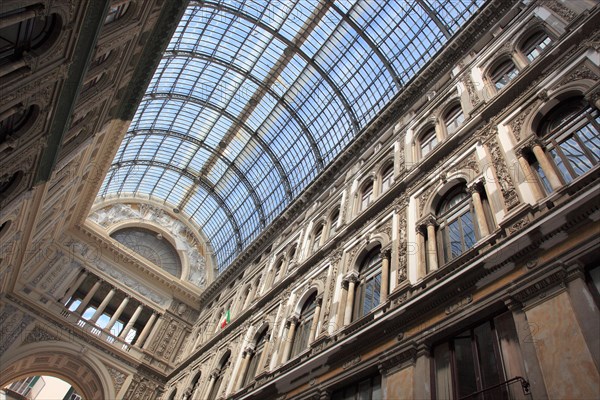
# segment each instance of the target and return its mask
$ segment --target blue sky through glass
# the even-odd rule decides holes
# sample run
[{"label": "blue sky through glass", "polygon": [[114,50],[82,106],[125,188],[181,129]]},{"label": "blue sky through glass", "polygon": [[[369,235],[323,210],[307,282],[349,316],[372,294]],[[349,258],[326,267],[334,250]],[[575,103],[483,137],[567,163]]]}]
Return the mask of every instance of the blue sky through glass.
[{"label": "blue sky through glass", "polygon": [[156,71],[101,188],[99,197],[147,195],[177,209],[199,227],[209,239],[221,271],[304,189],[448,40],[482,4],[484,0],[369,0],[316,2],[304,0],[284,1],[209,1],[191,1]]}]

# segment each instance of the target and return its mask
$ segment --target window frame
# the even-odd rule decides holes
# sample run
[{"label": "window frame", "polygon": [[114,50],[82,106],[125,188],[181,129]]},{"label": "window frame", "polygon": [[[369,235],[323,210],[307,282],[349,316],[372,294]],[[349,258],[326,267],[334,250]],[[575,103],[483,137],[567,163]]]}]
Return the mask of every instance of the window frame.
[{"label": "window frame", "polygon": [[496,62],[493,67],[491,67],[488,74],[489,78],[495,89],[498,92],[502,90],[507,86],[519,75],[520,71],[515,61],[511,58],[505,58]]},{"label": "window frame", "polygon": [[[443,119],[444,123],[444,127],[447,136],[450,136],[457,132],[463,125],[466,118],[460,102],[454,101],[445,110]],[[458,123],[456,121],[460,119]]]},{"label": "window frame", "polygon": [[[381,301],[381,287],[382,261],[381,246],[378,246],[371,250],[362,258],[359,270],[359,278],[355,290],[355,300],[353,305],[352,320],[357,320],[367,315],[380,305]],[[373,299],[373,305],[365,311],[365,298],[367,294],[371,292],[367,289],[373,287],[372,293]],[[375,293],[379,293],[377,304],[375,304]]]},{"label": "window frame", "polygon": [[[532,63],[541,55],[545,52],[554,41],[552,37],[543,29],[537,29],[526,36],[519,47],[519,51],[521,52],[528,63]],[[536,50],[538,54],[530,58],[530,55]],[[540,41],[536,38],[540,38],[542,37],[544,38]]]},{"label": "window frame", "polygon": [[418,148],[420,160],[425,158],[434,151],[434,150],[439,144],[435,127],[429,127],[422,132],[418,137]]},{"label": "window frame", "polygon": [[308,296],[304,302],[296,323],[296,328],[292,344],[291,355],[292,358],[296,356],[306,349],[310,341],[310,333],[317,303],[317,292],[316,290]]},{"label": "window frame", "polygon": [[[436,214],[436,218],[438,225],[437,235],[438,251],[438,258],[442,265],[459,257],[471,249],[481,237],[478,225],[475,219],[476,217],[474,208],[469,194],[464,185],[458,185],[448,192],[441,201]],[[453,243],[450,239],[450,226],[456,222],[459,224],[461,252],[455,255],[453,251]],[[471,225],[473,233],[472,244],[468,247],[465,233],[463,217],[468,214],[470,215]],[[447,206],[447,204],[459,196],[464,194],[465,195],[454,204]]]}]

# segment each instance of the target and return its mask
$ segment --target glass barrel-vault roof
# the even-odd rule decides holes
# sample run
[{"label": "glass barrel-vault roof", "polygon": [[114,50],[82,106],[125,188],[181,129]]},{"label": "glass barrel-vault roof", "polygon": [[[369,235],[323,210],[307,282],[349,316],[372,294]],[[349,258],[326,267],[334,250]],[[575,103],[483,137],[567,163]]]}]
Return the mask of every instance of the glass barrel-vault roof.
[{"label": "glass barrel-vault roof", "polygon": [[200,226],[215,251],[219,270],[223,270],[333,159],[448,40],[482,4],[484,0],[377,0],[211,1],[191,1],[155,73],[99,192],[99,197],[147,195],[176,209]]}]

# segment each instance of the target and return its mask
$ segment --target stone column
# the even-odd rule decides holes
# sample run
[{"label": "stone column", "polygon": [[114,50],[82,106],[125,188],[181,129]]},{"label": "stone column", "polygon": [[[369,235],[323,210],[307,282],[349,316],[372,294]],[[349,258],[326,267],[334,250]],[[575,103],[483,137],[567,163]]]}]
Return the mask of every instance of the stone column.
[{"label": "stone column", "polygon": [[348,278],[348,291],[346,303],[345,307],[344,322],[344,326],[351,324],[352,318],[353,306],[355,294],[355,288],[357,280],[357,275],[350,275]]},{"label": "stone column", "polygon": [[282,359],[282,365],[288,361],[291,354],[292,346],[298,321],[297,317],[290,317],[287,322],[289,325]]},{"label": "stone column", "polygon": [[[136,345],[141,348],[144,344],[144,342],[147,337],[152,329],[153,329],[154,323],[157,317],[157,313],[153,312],[148,321],[145,325],[140,335],[136,341]],[[191,351],[194,349],[190,350]]]},{"label": "stone column", "polygon": [[553,190],[556,190],[563,186],[559,177],[554,169],[551,164],[545,152],[542,148],[539,142],[534,141],[532,145],[532,150],[534,154],[536,159],[540,165]]},{"label": "stone column", "polygon": [[94,284],[90,290],[86,295],[77,308],[75,312],[78,314],[82,314],[84,312],[94,295],[100,287],[103,281],[99,280],[94,283]]},{"label": "stone column", "polygon": [[522,170],[523,170],[525,181],[528,183],[534,197],[534,201],[537,201],[544,197],[544,193],[541,191],[539,179],[536,173],[532,169],[523,152],[524,149],[522,149],[517,152],[518,156],[518,161]]},{"label": "stone column", "polygon": [[78,289],[89,274],[87,271],[83,270],[76,280],[73,284],[62,297],[60,301],[63,305],[69,299],[70,299],[77,289]]},{"label": "stone column", "polygon": [[32,7],[28,7],[23,11],[11,15],[0,20],[0,29],[2,29],[19,23],[27,20],[41,15],[43,11],[44,7],[40,4],[39,4]]},{"label": "stone column", "polygon": [[209,381],[203,398],[208,398],[208,397],[212,391],[218,374],[216,371],[214,371],[210,374],[209,379]]},{"label": "stone column", "polygon": [[322,303],[323,298],[322,295],[318,297],[317,297],[315,301],[316,303],[315,309],[309,335],[308,344],[309,345],[313,342],[317,335],[318,335],[317,328],[319,321]]},{"label": "stone column", "polygon": [[423,344],[420,344],[417,349],[414,371],[414,376],[420,378],[414,379],[413,398],[418,399],[427,399],[431,398],[431,352],[429,347]]},{"label": "stone column", "polygon": [[164,316],[158,315],[156,321],[151,329],[149,334],[147,338],[142,346],[142,349],[147,350],[150,346],[152,342],[154,337],[160,329],[160,328],[165,322]]},{"label": "stone column", "polygon": [[254,351],[250,348],[247,348],[242,355],[242,362],[240,370],[237,376],[237,381],[234,388],[234,392],[239,390],[243,385],[244,380],[248,370],[249,362]]},{"label": "stone column", "polygon": [[471,194],[472,201],[474,206],[476,220],[479,227],[480,234],[482,238],[487,236],[490,234],[485,215],[481,198],[478,187],[478,182],[468,188]]},{"label": "stone column", "polygon": [[434,271],[438,269],[438,259],[436,241],[435,225],[435,220],[432,216],[426,220],[427,238],[427,247],[429,271]]},{"label": "stone column", "polygon": [[336,322],[337,326],[335,328],[336,330],[343,326],[344,320],[345,310],[345,306],[347,298],[348,286],[348,281],[344,279],[341,283],[341,290],[340,297],[338,301],[338,306],[336,312]]},{"label": "stone column", "polygon": [[388,248],[381,251],[382,263],[381,281],[380,294],[380,304],[383,304],[388,301],[389,289],[390,261],[391,257],[391,249]]},{"label": "stone column", "polygon": [[417,246],[417,279],[420,279],[426,276],[427,272],[426,260],[425,231],[426,228],[422,225],[418,225],[416,230]]},{"label": "stone column", "polygon": [[101,316],[105,309],[116,292],[116,288],[111,288],[111,289],[102,302],[92,317],[89,321],[95,324],[100,316]]},{"label": "stone column", "polygon": [[137,320],[143,308],[143,304],[139,304],[134,313],[127,323],[127,324],[121,333],[120,332],[119,338],[123,339],[123,341],[126,337],[129,331],[130,331]]},{"label": "stone column", "polygon": [[111,318],[109,322],[105,328],[104,329],[109,332],[116,322],[121,315],[129,301],[130,297],[125,297]]},{"label": "stone column", "polygon": [[271,332],[266,331],[265,341],[261,355],[261,357],[258,361],[257,371],[257,375],[261,373],[264,369],[265,367],[264,365],[268,356],[270,348],[270,339]]}]

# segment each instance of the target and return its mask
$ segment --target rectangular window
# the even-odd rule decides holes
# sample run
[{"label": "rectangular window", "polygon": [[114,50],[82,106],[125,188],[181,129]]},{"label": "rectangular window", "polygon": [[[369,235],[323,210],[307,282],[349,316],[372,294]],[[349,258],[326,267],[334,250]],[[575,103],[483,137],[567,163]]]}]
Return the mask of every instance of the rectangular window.
[{"label": "rectangular window", "polygon": [[434,386],[433,391],[437,400],[456,399],[466,398],[476,400],[513,399],[517,393],[522,393],[522,389],[519,381],[509,381],[513,378],[525,376],[516,330],[511,314],[507,312],[465,331],[434,347],[433,354]]},{"label": "rectangular window", "polygon": [[361,380],[336,390],[332,393],[331,400],[382,400],[381,379],[381,375],[378,375]]}]

